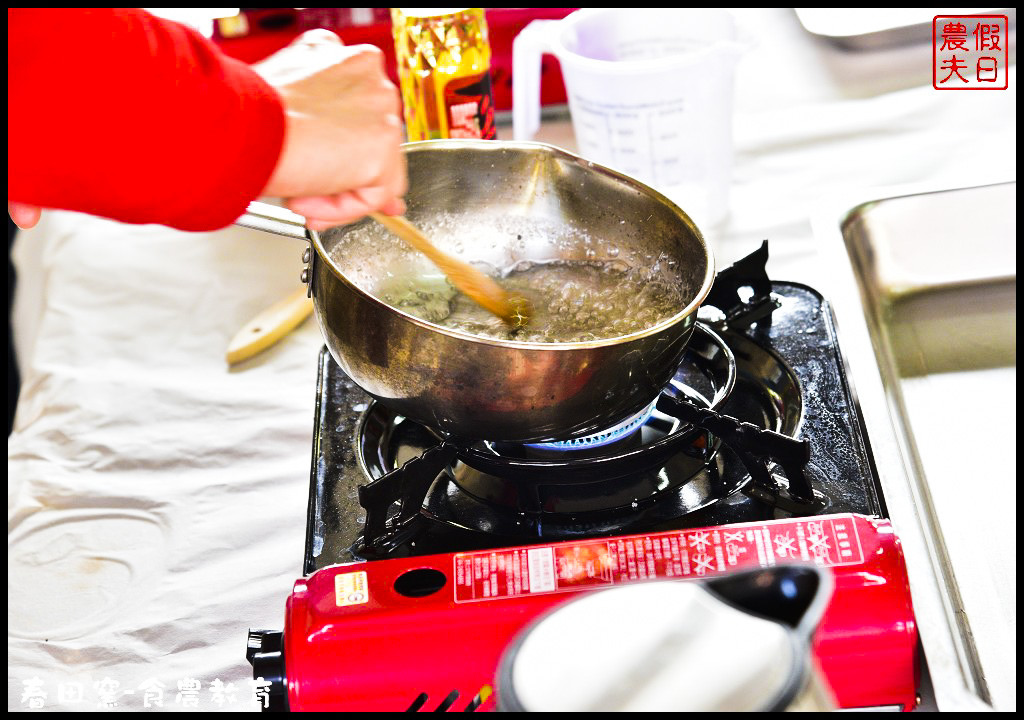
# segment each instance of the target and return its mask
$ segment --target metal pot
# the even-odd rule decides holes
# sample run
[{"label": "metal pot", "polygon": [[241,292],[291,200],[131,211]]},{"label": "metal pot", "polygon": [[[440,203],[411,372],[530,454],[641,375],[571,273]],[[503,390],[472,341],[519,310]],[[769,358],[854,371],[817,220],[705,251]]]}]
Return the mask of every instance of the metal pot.
[{"label": "metal pot", "polygon": [[519,260],[612,260],[634,267],[646,267],[685,287],[688,300],[675,315],[639,332],[611,339],[566,343],[531,343],[488,339],[443,328],[385,304],[370,293],[391,272],[430,272],[423,258],[400,242],[381,245],[353,241],[352,232],[370,219],[317,234],[300,230],[303,219],[255,202],[240,224],[290,235],[308,236],[314,250],[306,274],[318,321],[330,353],[349,376],[369,394],[405,416],[456,437],[524,442],[555,440],[596,432],[642,409],[654,399],[676,371],[695,322],[697,309],[713,286],[713,256],[692,220],[668,199],[640,182],[544,144],[457,140],[406,144],[409,178],[408,219],[419,225],[446,213],[472,217],[479,226],[514,227],[516,221],[569,223],[598,241],[592,245],[559,243],[555,238],[533,238],[523,247],[513,232],[495,232],[466,247],[456,247],[444,237],[430,238],[442,249],[468,260],[505,268]]}]

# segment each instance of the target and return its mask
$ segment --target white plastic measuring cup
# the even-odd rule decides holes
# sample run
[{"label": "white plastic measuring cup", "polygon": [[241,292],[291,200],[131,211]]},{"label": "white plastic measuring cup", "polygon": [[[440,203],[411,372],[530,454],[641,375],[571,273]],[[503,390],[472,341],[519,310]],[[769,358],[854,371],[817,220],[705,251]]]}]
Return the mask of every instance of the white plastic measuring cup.
[{"label": "white plastic measuring cup", "polygon": [[513,52],[513,131],[516,140],[531,140],[540,125],[540,54],[553,53],[561,63],[579,155],[641,180],[669,196],[700,224],[715,224],[727,215],[732,159],[732,104],[734,67],[740,51],[732,18],[726,11],[711,9],[608,8],[580,10],[559,21],[533,21],[515,38]]}]

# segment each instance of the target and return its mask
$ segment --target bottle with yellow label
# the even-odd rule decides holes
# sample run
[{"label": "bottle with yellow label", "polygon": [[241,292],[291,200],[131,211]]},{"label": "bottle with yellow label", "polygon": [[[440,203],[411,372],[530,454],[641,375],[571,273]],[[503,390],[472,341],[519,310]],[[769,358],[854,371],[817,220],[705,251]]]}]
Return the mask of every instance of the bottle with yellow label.
[{"label": "bottle with yellow label", "polygon": [[391,8],[392,21],[408,141],[448,138],[495,138],[494,108],[489,69],[491,56],[485,15],[482,8],[444,9]]}]

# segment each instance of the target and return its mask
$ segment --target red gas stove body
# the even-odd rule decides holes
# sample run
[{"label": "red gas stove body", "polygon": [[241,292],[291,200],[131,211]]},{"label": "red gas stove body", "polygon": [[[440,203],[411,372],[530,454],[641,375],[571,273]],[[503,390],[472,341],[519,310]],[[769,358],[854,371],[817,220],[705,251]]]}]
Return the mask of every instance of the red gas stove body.
[{"label": "red gas stove body", "polygon": [[[698,579],[742,569],[803,562],[831,568],[836,586],[813,643],[813,653],[839,704],[842,708],[896,706],[907,711],[915,706],[918,675],[917,633],[900,543],[888,521],[851,513],[447,554],[330,566],[298,581],[288,602],[283,645],[284,678],[289,709],[365,711],[494,709],[501,688],[496,681],[499,662],[506,649],[532,620],[583,592],[630,582],[660,579]],[[609,622],[642,623],[643,617],[609,618]]]}]

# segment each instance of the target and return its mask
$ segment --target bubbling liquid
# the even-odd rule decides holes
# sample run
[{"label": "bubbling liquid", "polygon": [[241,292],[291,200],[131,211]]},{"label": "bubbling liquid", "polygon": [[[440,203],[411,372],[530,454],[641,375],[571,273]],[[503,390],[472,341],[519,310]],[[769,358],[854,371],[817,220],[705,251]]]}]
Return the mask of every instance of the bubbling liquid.
[{"label": "bubbling liquid", "polygon": [[525,262],[518,264],[500,279],[501,286],[512,294],[522,295],[531,301],[535,313],[524,328],[512,328],[450,285],[445,278],[437,276],[407,280],[404,288],[386,290],[379,295],[383,301],[410,314],[443,327],[486,338],[538,343],[579,342],[607,339],[630,334],[653,326],[677,313],[683,307],[678,289],[646,280],[641,273],[613,263],[568,261]]},{"label": "bubbling liquid", "polygon": [[[468,260],[466,249],[473,248],[502,267],[483,261],[472,262],[511,294],[527,297],[534,310],[527,326],[514,329],[458,291],[433,265],[375,224],[353,229],[330,253],[344,268],[344,253],[356,243],[371,243],[383,260],[379,272],[361,268],[347,274],[365,290],[394,308],[442,327],[485,338],[534,343],[568,343],[611,339],[648,329],[680,312],[693,297],[693,290],[680,280],[675,261],[663,255],[631,257],[629,264],[614,244],[597,240],[570,225],[537,218],[475,218],[444,213],[420,227],[430,237],[450,237],[450,250]],[[552,248],[558,254],[583,255],[582,259],[552,259]],[[479,238],[489,238],[490,242],[481,247]]]}]

